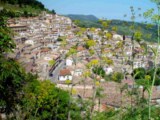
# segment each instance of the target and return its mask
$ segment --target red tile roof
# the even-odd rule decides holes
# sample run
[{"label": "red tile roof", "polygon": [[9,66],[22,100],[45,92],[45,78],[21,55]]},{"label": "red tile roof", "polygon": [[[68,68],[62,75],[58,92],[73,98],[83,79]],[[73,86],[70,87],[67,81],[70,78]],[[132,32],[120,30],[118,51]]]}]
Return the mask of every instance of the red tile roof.
[{"label": "red tile roof", "polygon": [[72,75],[71,74],[71,73],[69,69],[62,69],[64,70],[60,70],[60,76]]},{"label": "red tile roof", "polygon": [[78,46],[77,49],[77,51],[82,51],[86,49],[82,46]]},{"label": "red tile roof", "polygon": [[42,47],[41,52],[48,52],[52,50],[49,48],[43,48]]}]

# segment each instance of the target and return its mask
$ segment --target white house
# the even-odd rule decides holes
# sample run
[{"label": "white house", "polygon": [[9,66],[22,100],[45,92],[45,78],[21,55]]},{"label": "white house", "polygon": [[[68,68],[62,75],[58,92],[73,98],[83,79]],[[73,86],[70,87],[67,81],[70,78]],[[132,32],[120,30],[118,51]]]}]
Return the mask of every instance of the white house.
[{"label": "white house", "polygon": [[45,60],[49,61],[53,59],[52,58],[48,56],[45,56],[44,59]]},{"label": "white house", "polygon": [[133,63],[134,67],[133,65],[134,69],[142,67],[145,67],[145,63],[144,63],[141,61],[137,61]]},{"label": "white house", "polygon": [[123,37],[121,35],[115,34],[113,35],[113,39],[119,40],[123,40]]},{"label": "white house", "polygon": [[127,56],[131,56],[132,54],[132,52],[131,51],[127,51],[126,54]]},{"label": "white house", "polygon": [[85,68],[85,66],[82,62],[78,62],[75,67],[75,65],[73,65],[67,68],[70,69],[71,73],[73,76],[78,76],[76,77],[81,76],[82,76],[84,68]]},{"label": "white house", "polygon": [[107,68],[106,66],[105,68],[103,68],[107,75],[113,72],[113,69],[110,67]]},{"label": "white house", "polygon": [[72,80],[73,78],[69,69],[62,69],[64,70],[60,70],[59,78],[59,82],[60,81]]},{"label": "white house", "polygon": [[77,76],[81,76],[82,75],[82,71],[84,70],[81,69],[77,69],[74,71],[74,75]]},{"label": "white house", "polygon": [[73,64],[73,60],[68,58],[67,60],[66,58],[66,66],[72,66]]},{"label": "white house", "polygon": [[59,46],[55,44],[54,45],[52,44],[48,44],[47,47],[52,49],[54,51],[59,49]]},{"label": "white house", "polygon": [[25,43],[26,44],[32,45],[33,46],[34,45],[34,41],[32,40],[26,40]]}]

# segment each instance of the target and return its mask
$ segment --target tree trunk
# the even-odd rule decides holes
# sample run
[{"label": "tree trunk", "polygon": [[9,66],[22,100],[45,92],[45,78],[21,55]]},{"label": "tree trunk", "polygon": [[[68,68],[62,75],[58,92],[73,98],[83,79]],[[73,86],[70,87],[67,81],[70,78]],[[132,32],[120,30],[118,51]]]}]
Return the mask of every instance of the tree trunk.
[{"label": "tree trunk", "polygon": [[85,79],[83,83],[84,83],[84,89],[83,94],[83,98],[85,98],[85,94],[86,88]]},{"label": "tree trunk", "polygon": [[2,117],[0,112],[0,120],[2,120]]},{"label": "tree trunk", "polygon": [[92,99],[92,103],[90,113],[91,120],[92,118],[94,108],[95,100],[96,92],[95,79],[94,81],[93,92]]},{"label": "tree trunk", "polygon": [[100,107],[101,103],[100,98],[99,96],[98,103],[98,112],[100,112]]}]

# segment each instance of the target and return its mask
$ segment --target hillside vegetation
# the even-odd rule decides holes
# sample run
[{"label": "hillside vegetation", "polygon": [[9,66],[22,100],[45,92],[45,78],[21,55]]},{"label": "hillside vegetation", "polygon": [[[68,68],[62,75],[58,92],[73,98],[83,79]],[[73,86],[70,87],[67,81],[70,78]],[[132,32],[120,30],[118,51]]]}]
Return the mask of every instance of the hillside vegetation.
[{"label": "hillside vegetation", "polygon": [[46,9],[42,3],[36,0],[22,0],[24,1],[20,0],[0,0],[0,7],[2,11],[5,15],[5,16],[10,17],[18,17],[22,16],[25,17],[32,16],[36,16],[42,11],[48,11],[48,12],[50,11]]},{"label": "hillside vegetation", "polygon": [[23,8],[17,3],[17,4],[10,3],[10,1],[6,2],[2,1],[4,10],[0,10],[0,120],[2,120],[2,118],[1,114],[5,114],[7,116],[7,120],[56,120],[63,120],[67,119],[68,111],[72,111],[76,110],[73,115],[73,111],[70,115],[72,119],[76,118],[74,117],[81,118],[80,113],[80,109],[75,102],[72,101],[72,107],[68,106],[69,101],[71,96],[70,96],[69,92],[63,90],[58,88],[56,88],[55,84],[54,84],[47,80],[45,81],[41,81],[39,80],[37,75],[32,75],[31,73],[27,73],[24,69],[16,60],[12,58],[6,57],[6,53],[7,54],[14,51],[11,51],[16,48],[16,46],[11,36],[12,33],[6,24],[7,22],[5,18],[7,17],[11,17],[11,16],[8,15],[13,15],[12,17],[17,17],[19,16],[14,16],[15,14],[17,15],[17,11],[23,12],[25,13],[20,14],[20,16],[26,15],[24,14],[26,13],[22,10],[29,8],[33,8],[33,12],[38,11],[45,10],[45,8],[37,7],[32,7],[35,5],[25,4],[26,5],[24,6],[28,8]]},{"label": "hillside vegetation", "polygon": [[0,2],[2,3],[6,3],[14,5],[19,5],[21,7],[25,5],[29,5],[35,8],[37,8],[44,9],[44,5],[40,2],[36,0],[1,0]]},{"label": "hillside vegetation", "polygon": [[[143,36],[143,39],[150,42],[155,42],[156,40],[156,35],[157,37],[156,30],[156,26],[154,25],[142,23],[134,23],[129,21],[117,20],[109,20],[110,22],[108,29],[111,30],[112,30],[113,27],[116,27],[117,29],[117,33],[121,34],[130,35],[131,37],[131,31],[128,31],[133,24],[134,24],[134,25],[138,30],[142,32]],[[91,27],[102,28],[102,26],[99,22],[98,20],[99,20],[98,18],[92,15],[66,15],[69,17],[80,27],[89,28]],[[77,21],[78,19],[78,23]]]},{"label": "hillside vegetation", "polygon": [[71,14],[67,15],[69,17],[73,20],[78,20],[76,19],[85,21],[86,20],[91,21],[95,21],[95,22],[99,20],[98,18],[93,15],[78,15]]},{"label": "hillside vegetation", "polygon": [[[108,57],[103,56],[103,52],[106,47],[110,48],[114,53],[118,53],[119,55],[123,55],[123,42],[119,42],[111,46],[107,46],[104,44],[100,44],[91,39],[91,37],[84,34],[86,47],[85,52],[90,54],[83,56],[95,57],[88,62],[81,58],[81,55],[78,59],[79,50],[78,52],[79,39],[77,43],[68,50],[67,56],[73,59],[74,69],[77,65],[77,61],[83,60],[83,61],[87,62],[83,76],[80,82],[74,83],[69,80],[64,81],[68,88],[68,90],[64,90],[57,87],[56,84],[48,80],[41,81],[36,74],[26,72],[16,59],[11,58],[8,56],[16,47],[12,38],[12,32],[7,26],[5,17],[18,17],[25,16],[23,17],[35,16],[39,14],[38,11],[48,11],[41,3],[34,0],[11,0],[0,0],[1,4],[3,7],[0,11],[0,120],[2,120],[2,114],[5,115],[7,120],[160,120],[160,107],[152,104],[152,87],[157,84],[159,84],[160,70],[157,65],[158,57],[157,58],[158,48],[156,53],[153,48],[155,65],[149,72],[142,68],[134,70],[131,74],[132,79],[137,83],[132,86],[129,84],[122,84],[118,87],[116,84],[120,83],[123,78],[127,79],[127,70],[123,74],[116,72],[106,77],[113,80],[112,83],[117,82],[114,86],[116,87],[116,92],[107,82],[101,79],[105,77],[105,73],[101,66],[109,66],[113,65],[113,60]],[[105,27],[109,29],[116,31],[118,27],[118,32],[122,34],[130,35],[129,27],[131,27],[133,23],[129,22],[112,20],[108,28],[108,21],[101,21],[103,25],[100,25],[100,21],[96,20],[95,21],[82,18],[88,23],[84,24],[83,20],[78,21],[75,18],[74,22],[83,27],[98,25],[103,28],[101,36],[102,38],[102,43],[109,39],[110,35],[106,35],[104,40]],[[154,31],[155,30],[154,26],[137,23],[135,23],[135,27],[146,34]],[[76,91],[73,87],[77,84],[80,84],[81,81],[84,86],[84,90],[83,97],[76,95]],[[108,102],[119,98],[120,103],[119,106],[112,105],[110,108]],[[132,70],[135,58],[139,55],[138,51],[136,55],[134,48],[131,56]],[[91,92],[85,94],[85,92],[90,90],[87,83],[89,77],[92,81]],[[80,28],[76,34],[80,38],[81,34],[85,33],[86,29]],[[103,105],[102,98],[110,98]],[[111,95],[105,93],[104,87],[108,89]],[[140,41],[139,34],[135,38],[136,41]],[[95,47],[99,47],[100,52],[96,52]],[[102,113],[100,109],[101,105],[105,109]],[[90,93],[92,96],[85,99],[84,95],[88,96]],[[60,35],[58,41],[64,41]],[[113,93],[120,93],[114,97]],[[134,47],[133,39],[131,45]],[[148,92],[149,97],[144,93]],[[94,18],[93,16],[89,16],[90,18]],[[148,55],[144,55],[143,58],[147,56]],[[123,60],[122,61],[122,65],[124,65]],[[157,23],[160,23],[159,19]],[[158,34],[158,40],[159,38],[159,32]],[[140,47],[146,47],[144,45]],[[107,83],[109,87],[106,87]],[[113,39],[109,40],[112,42]]]}]

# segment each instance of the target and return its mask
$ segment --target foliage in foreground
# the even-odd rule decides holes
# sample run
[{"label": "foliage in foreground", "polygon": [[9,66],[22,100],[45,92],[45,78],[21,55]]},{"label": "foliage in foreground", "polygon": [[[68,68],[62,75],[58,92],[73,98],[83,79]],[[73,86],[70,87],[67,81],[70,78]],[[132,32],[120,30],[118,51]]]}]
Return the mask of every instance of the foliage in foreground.
[{"label": "foliage in foreground", "polygon": [[[146,100],[142,98],[139,99],[140,96],[135,92],[134,93],[130,92],[130,95],[138,96],[136,105],[131,107],[123,108],[123,106],[118,110],[114,110],[102,112],[94,112],[93,118],[90,118],[88,110],[91,104],[85,104],[84,100],[76,101],[76,99],[72,99],[68,92],[55,87],[55,85],[48,81],[42,81],[37,80],[37,76],[30,74],[26,73],[17,62],[13,59],[7,58],[6,54],[14,48],[14,45],[11,38],[7,31],[7,28],[3,22],[4,22],[0,15],[1,23],[0,31],[4,34],[1,34],[0,39],[1,39],[0,46],[1,50],[0,51],[0,104],[0,110],[2,109],[8,115],[8,119],[27,119],[40,120],[42,119],[47,120],[52,119],[63,120],[68,119],[68,111],[71,111],[71,119],[76,119],[80,120],[84,118],[84,119],[89,120],[91,119],[96,120],[113,120],[117,119],[124,120],[144,120],[148,119],[148,108]],[[147,72],[143,70],[137,74],[136,79],[141,79],[145,78],[149,80],[149,79],[153,79],[152,76],[154,71],[152,69],[150,74],[146,74]],[[160,118],[159,113],[160,109],[155,107],[151,106],[152,113],[151,118],[155,120],[159,120]],[[96,68],[94,73],[101,75],[102,73],[102,68]],[[122,76],[116,73],[113,77],[115,81]],[[69,53],[73,54],[76,53],[74,49]],[[157,73],[159,79],[159,68],[156,73]],[[98,62],[94,61],[94,65]],[[9,42],[11,44],[5,44]],[[84,115],[80,114],[84,112]]]}]

